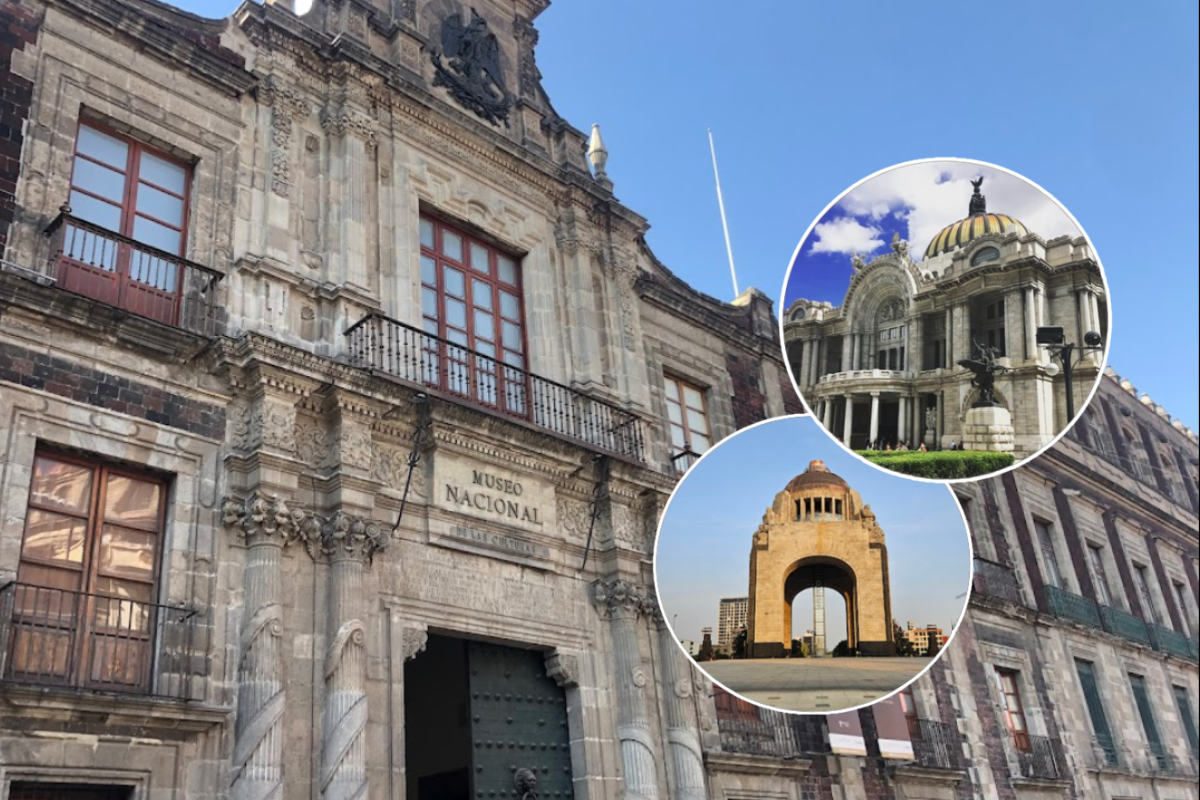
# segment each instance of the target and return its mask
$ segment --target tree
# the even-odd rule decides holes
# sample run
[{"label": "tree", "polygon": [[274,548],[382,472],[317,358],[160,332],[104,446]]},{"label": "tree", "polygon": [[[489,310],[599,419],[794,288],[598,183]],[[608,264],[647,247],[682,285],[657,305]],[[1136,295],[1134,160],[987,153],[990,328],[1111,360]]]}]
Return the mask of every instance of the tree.
[{"label": "tree", "polygon": [[732,646],[732,654],[734,658],[747,658],[747,629],[744,625],[736,634]]},{"label": "tree", "polygon": [[908,638],[904,636],[904,632],[900,625],[893,619],[893,637],[897,656],[913,656],[917,654],[914,645]]},{"label": "tree", "polygon": [[841,640],[835,647],[832,652],[832,657],[844,657],[852,655],[852,653],[848,645],[847,640]]},{"label": "tree", "polygon": [[928,646],[926,655],[931,658],[935,657],[941,649],[941,637],[931,632],[928,638]]},{"label": "tree", "polygon": [[810,657],[808,646],[800,639],[792,639],[791,652],[792,657],[806,658]]}]

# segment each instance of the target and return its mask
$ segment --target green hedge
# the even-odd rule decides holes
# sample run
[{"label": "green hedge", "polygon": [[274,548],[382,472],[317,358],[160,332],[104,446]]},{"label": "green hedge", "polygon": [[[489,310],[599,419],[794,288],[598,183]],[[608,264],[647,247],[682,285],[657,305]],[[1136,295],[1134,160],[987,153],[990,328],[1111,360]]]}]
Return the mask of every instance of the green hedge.
[{"label": "green hedge", "polygon": [[1014,456],[1010,453],[979,451],[861,451],[855,451],[875,464],[899,473],[925,478],[944,479],[967,478],[990,473],[1011,466],[1014,462]]}]

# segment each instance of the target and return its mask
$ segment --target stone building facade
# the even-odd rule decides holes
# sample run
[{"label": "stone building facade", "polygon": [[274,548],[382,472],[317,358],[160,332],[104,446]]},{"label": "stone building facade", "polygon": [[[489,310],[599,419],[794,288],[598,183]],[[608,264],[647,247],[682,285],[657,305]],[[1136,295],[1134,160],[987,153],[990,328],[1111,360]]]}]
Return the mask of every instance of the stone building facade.
[{"label": "stone building facade", "polygon": [[[1179,745],[1168,770],[1146,771],[1135,722],[1117,731],[1122,762],[1097,768],[1067,739],[1068,779],[1015,778],[1025,761],[987,755],[1004,738],[980,656],[983,629],[913,691],[915,762],[882,760],[871,714],[861,714],[866,757],[832,753],[825,720],[784,716],[732,702],[689,669],[652,601],[650,547],[658,514],[681,469],[709,443],[759,419],[794,410],[768,299],[753,291],[726,305],[688,289],[644,245],[645,221],[614,199],[598,135],[590,139],[558,116],[539,85],[533,22],[544,2],[321,0],[302,18],[282,2],[243,5],[229,20],[204,20],[151,0],[0,0],[0,781],[2,800],[456,797],[472,781],[476,795],[599,798],[1013,797],[1037,789],[1083,798],[1102,780],[1129,796],[1190,797]],[[1133,546],[1149,530],[1166,576],[1195,587],[1195,441],[1114,388],[1109,400],[1114,453],[1145,442],[1145,484],[1097,483]],[[1016,602],[986,605],[1054,659],[1067,631],[1105,652],[1102,692],[1129,706],[1115,665],[1142,662],[1164,739],[1182,724],[1168,706],[1176,680],[1195,704],[1195,663],[1159,616],[1149,646],[1050,614],[1029,582]],[[1041,723],[1074,732],[1082,707],[1059,707],[1060,694],[1038,696]],[[1101,463],[1068,444],[1063,469],[1087,473]]]},{"label": "stone building facade", "polygon": [[[979,396],[971,383],[972,373],[959,366],[959,361],[976,357],[975,343],[992,348],[1006,371],[996,379],[996,400],[1012,425],[992,447],[976,446],[971,449],[1006,449],[1019,458],[1034,454],[1068,425],[1064,373],[1052,367],[1047,348],[1037,346],[1036,331],[1041,326],[1062,326],[1067,341],[1081,346],[1088,331],[1107,339],[1108,316],[1106,292],[1098,262],[1085,238],[1061,237],[1046,241],[1013,217],[989,212],[979,186],[968,204],[968,216],[947,226],[929,243],[920,262],[910,256],[908,242],[895,238],[889,252],[867,261],[857,255],[852,259],[854,272],[841,305],[798,299],[785,310],[783,328],[788,361],[805,401],[821,423],[850,447],[863,450],[870,441],[893,446],[905,441],[914,449],[923,441],[931,450],[970,443],[973,432],[966,417]],[[1074,371],[1074,409],[1078,411],[1094,385],[1104,360],[1102,350],[1091,350]]]},{"label": "stone building facade", "polygon": [[[814,461],[778,493],[753,536],[749,562],[748,651],[752,658],[773,658],[790,652],[792,645],[792,602],[801,592],[830,590],[844,599],[846,612],[846,636],[837,631],[829,632],[834,641],[844,638],[849,648],[862,655],[895,656],[888,557],[884,531],[861,495],[819,461]],[[815,630],[817,635],[824,634],[824,608],[820,608]]]},{"label": "stone building facade", "polygon": [[702,747],[718,748],[712,705],[653,603],[650,553],[658,515],[682,469],[712,442],[756,420],[800,409],[786,376],[769,299],[751,289],[730,305],[694,292],[654,258],[644,240],[647,222],[615,199],[598,130],[589,137],[558,116],[541,86],[534,53],[541,0],[475,3],[320,0],[302,17],[283,2],[242,5],[229,20],[204,20],[152,0],[2,0],[3,143],[0,147],[0,442],[0,798],[428,798],[536,791],[539,797],[706,797],[709,784]]}]

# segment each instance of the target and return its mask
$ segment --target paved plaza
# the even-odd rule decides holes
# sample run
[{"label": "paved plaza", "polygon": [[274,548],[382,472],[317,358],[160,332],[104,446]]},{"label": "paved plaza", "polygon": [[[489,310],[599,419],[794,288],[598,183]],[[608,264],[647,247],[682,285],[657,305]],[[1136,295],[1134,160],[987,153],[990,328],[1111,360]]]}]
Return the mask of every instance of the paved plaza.
[{"label": "paved plaza", "polygon": [[785,710],[813,712],[828,712],[855,707],[879,699],[905,684],[928,666],[931,660],[927,657],[826,658],[724,660],[703,663],[702,668],[723,685],[748,699]]}]

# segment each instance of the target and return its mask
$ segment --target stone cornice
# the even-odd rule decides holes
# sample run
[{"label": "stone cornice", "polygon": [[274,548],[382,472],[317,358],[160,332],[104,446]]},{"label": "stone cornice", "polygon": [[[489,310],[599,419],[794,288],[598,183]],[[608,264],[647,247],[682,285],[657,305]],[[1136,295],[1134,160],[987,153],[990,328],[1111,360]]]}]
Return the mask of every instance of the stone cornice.
[{"label": "stone cornice", "polygon": [[[53,4],[60,6],[72,17],[86,21],[108,35],[118,32],[135,40],[141,49],[171,67],[177,67],[229,95],[239,96],[251,90],[258,80],[244,68],[238,55],[219,44],[220,32],[226,26],[224,21],[208,20],[179,11],[163,4],[159,13],[151,15],[116,0],[52,0]],[[212,49],[198,42],[198,38],[209,39]]]}]

